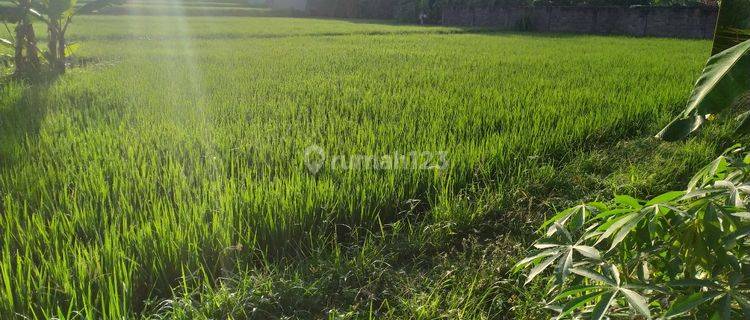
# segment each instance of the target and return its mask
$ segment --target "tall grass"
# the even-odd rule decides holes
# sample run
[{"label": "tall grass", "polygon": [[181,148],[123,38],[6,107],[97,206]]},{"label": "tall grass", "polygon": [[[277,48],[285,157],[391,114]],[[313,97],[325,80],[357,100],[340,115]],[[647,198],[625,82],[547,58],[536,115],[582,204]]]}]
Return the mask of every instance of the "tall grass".
[{"label": "tall grass", "polygon": [[[651,133],[682,105],[704,60],[710,43],[703,41],[511,34],[449,34],[457,29],[382,25],[329,20],[284,19],[186,18],[186,30],[172,17],[85,17],[77,20],[71,38],[84,40],[80,59],[89,63],[48,84],[9,83],[0,93],[0,315],[4,318],[124,318],[140,313],[146,301],[174,296],[173,289],[212,284],[240,269],[251,269],[277,257],[300,257],[354,227],[375,228],[415,213],[428,219],[473,225],[487,217],[441,209],[459,201],[463,190],[478,187],[496,191],[505,202],[514,186],[550,177],[550,170],[587,149],[643,133]],[[330,155],[380,155],[418,151],[448,151],[448,167],[443,170],[322,170],[314,176],[304,166],[304,149],[312,144],[322,147]]]}]

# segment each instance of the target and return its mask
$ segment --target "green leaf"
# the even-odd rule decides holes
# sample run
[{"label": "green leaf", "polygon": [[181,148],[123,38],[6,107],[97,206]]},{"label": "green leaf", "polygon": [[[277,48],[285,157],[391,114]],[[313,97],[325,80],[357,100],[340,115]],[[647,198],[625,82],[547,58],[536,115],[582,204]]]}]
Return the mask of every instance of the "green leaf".
[{"label": "green leaf", "polygon": [[73,55],[79,50],[80,46],[80,44],[78,43],[70,43],[65,46],[65,57],[68,57]]},{"label": "green leaf", "polygon": [[541,263],[532,268],[530,271],[526,281],[524,284],[525,285],[532,281],[535,277],[550,265],[554,262],[554,260],[558,258],[560,254],[558,254],[551,257],[550,257]]},{"label": "green leaf", "polygon": [[570,272],[569,270],[571,266],[573,261],[572,256],[573,258],[573,250],[569,249],[560,260],[556,272],[558,284],[562,284],[569,274]]},{"label": "green leaf", "polygon": [[677,316],[689,311],[706,302],[710,301],[724,293],[718,292],[697,292],[687,296],[683,297],[677,300],[667,311],[664,315],[665,318],[669,318]]},{"label": "green leaf", "polygon": [[536,254],[532,256],[527,257],[518,262],[513,268],[514,272],[519,271],[535,260],[554,255],[559,253],[561,249],[554,248],[552,249],[545,250]]},{"label": "green leaf", "polygon": [[620,274],[620,273],[616,265],[612,264],[610,264],[608,269],[613,277],[616,284],[619,287],[621,283]]},{"label": "green leaf", "polygon": [[580,293],[583,293],[591,291],[595,289],[599,289],[601,288],[597,286],[579,285],[580,286],[576,286],[569,288],[555,296],[551,302],[557,301]]},{"label": "green leaf", "polygon": [[541,225],[540,230],[542,230],[546,227],[555,222],[557,222],[561,220],[566,219],[572,214],[573,208],[569,208],[557,213],[553,216],[548,219]]},{"label": "green leaf", "polygon": [[601,258],[600,252],[595,248],[590,246],[575,245],[577,246],[572,247],[581,254],[586,257],[591,259],[600,260]]},{"label": "green leaf", "polygon": [[618,218],[610,224],[608,222],[608,226],[606,230],[599,238],[596,242],[597,244],[611,236],[613,234],[623,226],[625,225],[633,219],[637,218],[639,215],[639,213],[632,213]]},{"label": "green leaf", "polygon": [[750,49],[750,39],[712,56],[708,61],[701,76],[696,83],[685,110],[672,122],[656,135],[657,138],[669,141],[681,140],[699,127],[707,116],[720,112],[727,108],[750,87],[750,59],[747,54]]},{"label": "green leaf", "polygon": [[599,320],[603,318],[612,302],[614,299],[617,292],[615,291],[604,294],[599,302],[595,307],[592,312],[590,319],[593,320]]},{"label": "green leaf", "polygon": [[746,112],[745,112],[740,115],[736,117],[736,120],[740,122],[740,123],[736,129],[736,132],[744,134],[746,134],[750,132],[750,111]]},{"label": "green leaf", "polygon": [[638,200],[630,196],[626,195],[618,195],[616,196],[615,196],[614,200],[618,203],[629,206],[636,209],[639,209],[643,207]]},{"label": "green leaf", "polygon": [[585,221],[586,213],[592,209],[595,209],[595,207],[589,208],[589,206],[585,204],[581,204],[576,206],[568,208],[556,214],[552,217],[545,221],[539,229],[542,230],[549,225],[556,222],[562,225],[566,224],[568,220],[574,215],[580,214],[583,221],[584,219]]},{"label": "green leaf", "polygon": [[662,140],[669,141],[676,141],[684,138],[697,129],[705,122],[704,116],[683,116],[674,119],[658,133],[655,137]]},{"label": "green leaf", "polygon": [[725,295],[718,304],[718,308],[717,309],[711,319],[724,320],[731,320],[731,300],[729,295]]},{"label": "green leaf", "polygon": [[732,249],[737,243],[738,241],[747,236],[750,235],[750,226],[749,226],[738,230],[726,236],[726,237],[724,241],[724,248],[728,250]]},{"label": "green leaf", "polygon": [[621,208],[619,209],[615,209],[602,212],[593,218],[595,220],[603,219],[614,215],[620,215],[624,213],[634,212],[633,211],[633,209],[629,208]]},{"label": "green leaf", "polygon": [[577,309],[601,295],[605,291],[597,291],[592,293],[578,297],[570,301],[563,306],[562,311],[558,318],[562,318],[570,314]]},{"label": "green leaf", "polygon": [[705,287],[716,288],[719,286],[714,282],[709,280],[697,279],[685,279],[683,280],[678,280],[669,282],[667,286],[674,287]]},{"label": "green leaf", "polygon": [[646,299],[635,291],[629,289],[621,288],[620,290],[626,298],[633,309],[634,309],[640,314],[644,316],[648,319],[651,319],[651,316]]},{"label": "green leaf", "polygon": [[683,191],[671,191],[658,196],[654,198],[646,203],[646,206],[650,206],[656,204],[660,204],[669,202],[679,198],[683,196],[686,193]]},{"label": "green leaf", "polygon": [[640,214],[639,215],[630,220],[624,225],[619,230],[613,239],[609,250],[615,249],[615,246],[621,242],[633,228],[635,228],[640,221],[645,216]]},{"label": "green leaf", "polygon": [[[693,176],[688,185],[687,190],[690,192],[694,191],[696,187],[701,187],[707,182],[714,177],[717,173],[725,170],[728,164],[727,158],[722,155],[713,160],[710,164],[704,167],[697,173]],[[689,196],[687,195],[683,199]]]},{"label": "green leaf", "polygon": [[533,245],[533,246],[538,249],[547,249],[561,246],[560,244],[548,243],[537,243]]},{"label": "green leaf", "polygon": [[570,268],[570,272],[574,273],[592,280],[610,285],[611,286],[616,287],[617,285],[616,281],[612,280],[597,272],[592,270],[582,268],[574,267]]},{"label": "green leaf", "polygon": [[561,224],[557,222],[554,222],[552,226],[549,229],[545,235],[549,237],[554,235],[555,234],[559,234],[563,236],[566,241],[571,242],[572,242],[572,237],[569,231]]},{"label": "green leaf", "polygon": [[77,0],[47,0],[42,3],[43,5],[37,9],[52,20],[58,20],[69,17],[72,13],[75,8]]}]

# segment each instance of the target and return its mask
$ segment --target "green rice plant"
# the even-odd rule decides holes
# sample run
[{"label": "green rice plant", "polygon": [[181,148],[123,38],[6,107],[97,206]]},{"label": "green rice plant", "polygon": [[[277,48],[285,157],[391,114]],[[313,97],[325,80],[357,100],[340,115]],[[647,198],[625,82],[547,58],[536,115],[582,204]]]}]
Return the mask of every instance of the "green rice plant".
[{"label": "green rice plant", "polygon": [[[10,81],[0,93],[0,318],[131,318],[159,313],[151,307],[185,300],[184,309],[206,302],[198,292],[221,292],[226,282],[267,283],[261,292],[276,293],[268,298],[237,294],[282,315],[287,310],[263,302],[302,299],[309,293],[287,283],[244,280],[243,275],[263,274],[272,279],[283,265],[306,262],[333,265],[334,274],[300,268],[283,279],[302,286],[336,291],[337,283],[356,278],[361,284],[379,278],[368,258],[378,247],[366,250],[350,270],[335,259],[335,250],[360,241],[352,229],[386,233],[396,225],[439,234],[447,246],[458,236],[489,221],[501,220],[525,188],[545,184],[552,190],[565,189],[554,172],[594,149],[608,149],[624,138],[644,137],[668,120],[665,115],[680,107],[710,45],[708,41],[474,32],[457,28],[404,26],[372,22],[317,19],[158,16],[81,16],[69,28],[70,41],[85,41],[78,58],[91,64],[72,68],[53,83],[32,85]],[[412,296],[389,290],[392,314],[433,316],[448,308],[481,318],[483,311],[500,309],[497,296],[506,289],[489,278],[500,273],[489,267],[481,273],[466,269],[461,276],[424,280],[436,285]],[[448,166],[442,169],[346,170],[324,166],[314,175],[306,169],[304,151],[315,144],[329,156],[374,155],[447,150]],[[686,158],[703,158],[717,147],[708,139],[682,147]],[[437,255],[428,243],[417,244],[415,256]],[[316,293],[311,301],[328,306],[327,293]],[[268,283],[287,288],[290,296],[280,297]],[[478,206],[478,194],[492,200]],[[307,272],[322,276],[297,280]],[[382,286],[372,286],[371,293],[385,292]],[[310,309],[322,317],[323,307]],[[426,221],[424,227],[407,221]]]}]

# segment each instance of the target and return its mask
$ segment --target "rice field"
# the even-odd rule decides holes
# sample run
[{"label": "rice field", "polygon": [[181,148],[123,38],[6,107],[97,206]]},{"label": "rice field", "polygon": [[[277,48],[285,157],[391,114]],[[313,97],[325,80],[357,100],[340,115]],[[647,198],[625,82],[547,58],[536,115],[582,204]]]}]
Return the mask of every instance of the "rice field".
[{"label": "rice field", "polygon": [[[510,219],[502,213],[516,204],[519,190],[532,185],[560,185],[559,171],[595,151],[615,148],[617,141],[650,137],[682,106],[709,52],[709,41],[481,32],[459,28],[398,25],[368,21],[247,17],[129,16],[81,16],[71,27],[71,40],[81,42],[75,65],[66,75],[44,84],[5,83],[0,93],[0,319],[250,318],[433,318],[441,314],[454,318],[499,318],[510,306],[492,304],[511,283],[486,285],[479,275],[439,282],[442,276],[424,273],[425,288],[411,285],[412,291],[342,294],[343,287],[362,288],[379,281],[375,288],[405,288],[409,282],[394,284],[391,278],[373,276],[381,267],[367,257],[379,257],[382,248],[367,241],[421,234],[430,226],[443,226],[447,243],[490,221]],[[696,143],[678,148],[702,161],[712,156],[712,143]],[[415,256],[439,256],[415,238]],[[322,274],[312,261],[346,272]],[[395,164],[391,160],[403,154],[418,166]],[[460,300],[471,295],[474,284],[486,293],[474,300]],[[615,170],[628,169],[625,162],[613,164]],[[664,168],[648,167],[645,176]],[[371,159],[353,166],[351,159]],[[343,314],[332,307],[356,310]],[[321,166],[311,171],[310,160]]]}]

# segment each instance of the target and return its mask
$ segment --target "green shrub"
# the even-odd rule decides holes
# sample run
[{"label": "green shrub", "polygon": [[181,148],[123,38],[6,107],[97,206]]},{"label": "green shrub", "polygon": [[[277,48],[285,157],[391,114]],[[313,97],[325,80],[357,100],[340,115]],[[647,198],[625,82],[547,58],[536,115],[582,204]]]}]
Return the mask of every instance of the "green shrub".
[{"label": "green shrub", "polygon": [[750,245],[750,215],[746,207],[750,200],[750,152],[736,145],[701,170],[693,177],[685,191],[668,192],[647,201],[627,196],[616,196],[611,203],[585,203],[560,212],[545,222],[540,230],[543,235],[533,246],[537,249],[515,266],[516,272],[530,267],[526,284],[536,277],[548,282],[550,299],[544,303],[562,318],[583,316],[592,319],[646,317],[659,316],[669,318],[691,315],[699,319],[724,319],[750,317],[750,257],[748,249]]}]

